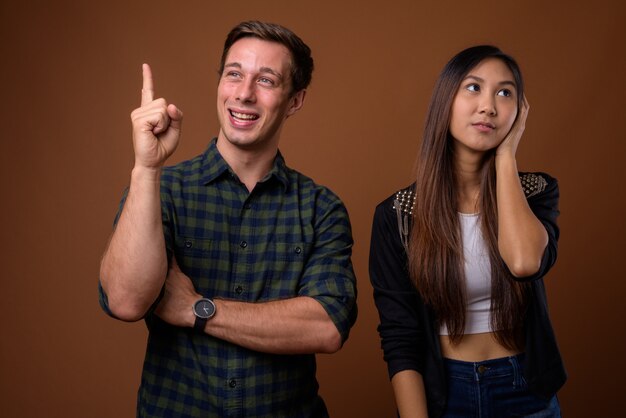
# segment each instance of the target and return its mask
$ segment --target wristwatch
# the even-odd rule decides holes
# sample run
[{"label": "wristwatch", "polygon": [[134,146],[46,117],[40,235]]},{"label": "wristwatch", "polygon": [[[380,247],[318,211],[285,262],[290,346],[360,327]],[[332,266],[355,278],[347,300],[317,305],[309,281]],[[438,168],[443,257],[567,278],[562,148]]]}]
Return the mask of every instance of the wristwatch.
[{"label": "wristwatch", "polygon": [[194,324],[194,329],[199,332],[203,332],[207,321],[215,315],[216,309],[215,303],[210,299],[206,298],[202,298],[195,302],[192,308],[194,314],[196,318]]}]

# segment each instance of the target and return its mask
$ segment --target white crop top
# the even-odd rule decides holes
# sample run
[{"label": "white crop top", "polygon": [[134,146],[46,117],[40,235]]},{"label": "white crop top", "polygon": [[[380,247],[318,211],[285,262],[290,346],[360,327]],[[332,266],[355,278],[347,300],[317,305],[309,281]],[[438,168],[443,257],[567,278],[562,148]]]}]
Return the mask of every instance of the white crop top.
[{"label": "white crop top", "polygon": [[[478,214],[465,214],[459,213],[459,219],[461,228],[464,257],[464,269],[466,281],[466,288],[467,308],[464,334],[472,334],[492,332],[490,319],[491,291],[491,269],[489,256],[480,227]],[[440,335],[449,335],[447,328],[443,323],[440,329]]]}]

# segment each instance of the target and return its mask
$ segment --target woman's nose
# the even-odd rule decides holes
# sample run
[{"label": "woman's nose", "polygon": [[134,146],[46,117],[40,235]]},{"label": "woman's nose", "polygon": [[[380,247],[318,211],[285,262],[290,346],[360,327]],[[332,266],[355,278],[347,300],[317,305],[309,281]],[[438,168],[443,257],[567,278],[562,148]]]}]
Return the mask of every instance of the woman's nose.
[{"label": "woman's nose", "polygon": [[494,117],[497,113],[495,100],[493,97],[485,95],[482,99],[479,105],[479,112],[481,113],[485,113]]}]

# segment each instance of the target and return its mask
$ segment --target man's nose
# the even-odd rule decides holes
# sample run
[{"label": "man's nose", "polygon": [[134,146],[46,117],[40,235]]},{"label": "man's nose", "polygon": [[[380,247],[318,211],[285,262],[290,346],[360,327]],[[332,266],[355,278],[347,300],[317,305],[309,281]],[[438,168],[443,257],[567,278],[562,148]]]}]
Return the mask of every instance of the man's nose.
[{"label": "man's nose", "polygon": [[255,86],[254,80],[247,79],[239,83],[236,93],[236,99],[243,102],[253,102],[255,99]]}]

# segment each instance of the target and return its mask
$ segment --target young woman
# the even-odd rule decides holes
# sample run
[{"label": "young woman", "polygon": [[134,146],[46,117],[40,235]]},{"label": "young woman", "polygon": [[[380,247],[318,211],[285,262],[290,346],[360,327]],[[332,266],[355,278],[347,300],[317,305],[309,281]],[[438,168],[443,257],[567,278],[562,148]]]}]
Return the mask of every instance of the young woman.
[{"label": "young woman", "polygon": [[378,205],[374,217],[370,257],[370,275],[380,319],[379,331],[400,417],[561,417],[556,392],[564,384],[566,376],[548,315],[543,278],[555,262],[559,232],[557,224],[559,191],[556,179],[544,173],[522,173],[517,171],[516,150],[523,132],[528,111],[520,69],[513,59],[493,46],[478,46],[464,50],[451,59],[440,74],[431,99],[420,153],[418,157],[416,183],[399,191]]}]

